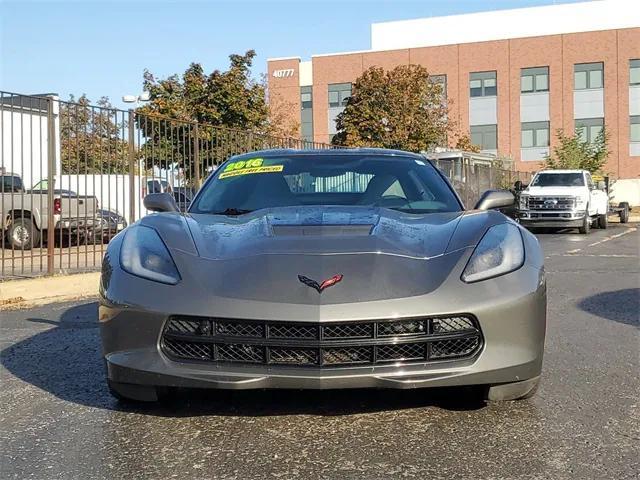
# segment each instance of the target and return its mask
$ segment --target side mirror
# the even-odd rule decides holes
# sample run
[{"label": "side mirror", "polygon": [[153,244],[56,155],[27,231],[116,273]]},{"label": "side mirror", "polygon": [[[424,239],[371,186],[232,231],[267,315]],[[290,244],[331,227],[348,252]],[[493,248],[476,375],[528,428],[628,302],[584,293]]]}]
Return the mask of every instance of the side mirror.
[{"label": "side mirror", "polygon": [[484,192],[475,206],[474,209],[481,210],[498,209],[513,206],[515,202],[515,198],[513,194],[507,190],[489,190]]},{"label": "side mirror", "polygon": [[514,184],[514,190],[518,192],[523,190],[523,184],[521,180],[517,180]]},{"label": "side mirror", "polygon": [[165,193],[152,193],[145,196],[143,201],[144,207],[148,210],[156,212],[178,212],[179,210],[176,203],[174,198],[171,194]]},{"label": "side mirror", "polygon": [[606,191],[606,186],[605,182],[601,180],[597,182],[597,189],[602,191]]}]

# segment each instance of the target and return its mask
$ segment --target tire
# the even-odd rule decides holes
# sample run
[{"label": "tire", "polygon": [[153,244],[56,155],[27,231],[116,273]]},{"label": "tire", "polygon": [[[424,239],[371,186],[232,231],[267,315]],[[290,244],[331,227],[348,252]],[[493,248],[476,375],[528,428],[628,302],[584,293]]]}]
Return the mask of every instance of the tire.
[{"label": "tire", "polygon": [[116,398],[119,402],[135,404],[142,403],[155,403],[168,397],[168,389],[152,386],[131,384],[115,382],[107,378],[107,386],[112,396]]},{"label": "tire", "polygon": [[14,249],[21,250],[29,250],[40,244],[40,232],[36,227],[31,219],[27,217],[18,217],[13,219],[7,231],[7,238],[9,246]]},{"label": "tire", "polygon": [[606,214],[598,215],[598,228],[603,229],[607,229],[608,227],[608,215],[605,213]]},{"label": "tire", "polygon": [[535,395],[539,387],[540,379],[540,375],[531,379],[523,381],[491,386],[488,389],[486,395],[486,399],[490,401],[509,401],[524,400],[530,398]]},{"label": "tire", "polygon": [[622,209],[619,214],[620,219],[620,223],[628,223],[629,219],[629,207],[627,202],[623,202],[618,206],[622,208]]},{"label": "tire", "polygon": [[588,214],[588,206],[585,211],[585,215],[584,217],[583,224],[579,229],[579,233],[582,234],[587,235],[590,233],[591,225],[591,218]]}]

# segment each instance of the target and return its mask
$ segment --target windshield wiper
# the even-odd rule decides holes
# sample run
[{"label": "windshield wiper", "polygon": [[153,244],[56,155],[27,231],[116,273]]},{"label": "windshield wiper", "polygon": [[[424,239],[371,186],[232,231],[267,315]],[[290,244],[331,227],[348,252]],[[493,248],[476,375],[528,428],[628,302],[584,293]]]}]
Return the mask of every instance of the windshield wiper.
[{"label": "windshield wiper", "polygon": [[241,215],[249,213],[250,213],[254,210],[241,209],[233,208],[228,208],[223,211],[217,212],[213,212],[210,214],[217,215],[223,215],[234,216]]}]

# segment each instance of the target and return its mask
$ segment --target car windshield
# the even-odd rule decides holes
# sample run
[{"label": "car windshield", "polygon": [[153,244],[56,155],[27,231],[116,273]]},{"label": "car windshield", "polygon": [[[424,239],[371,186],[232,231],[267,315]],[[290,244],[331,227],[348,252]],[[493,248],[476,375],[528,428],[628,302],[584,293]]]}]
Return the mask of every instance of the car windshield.
[{"label": "car windshield", "polygon": [[460,211],[461,206],[451,189],[432,165],[428,162],[414,157],[378,154],[378,155],[350,153],[346,154],[296,154],[279,156],[251,157],[244,156],[240,159],[233,159],[219,168],[205,185],[190,209],[192,213],[237,215],[265,208],[296,206],[377,206],[416,214],[436,212]]},{"label": "car windshield", "polygon": [[543,187],[548,186],[584,186],[584,179],[582,173],[542,173],[537,175],[531,184],[531,186],[539,186]]}]

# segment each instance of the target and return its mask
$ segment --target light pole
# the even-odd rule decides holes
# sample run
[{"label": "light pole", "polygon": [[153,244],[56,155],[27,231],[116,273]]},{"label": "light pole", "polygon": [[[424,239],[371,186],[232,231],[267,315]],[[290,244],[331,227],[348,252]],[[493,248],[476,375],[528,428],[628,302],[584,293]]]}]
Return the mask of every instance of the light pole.
[{"label": "light pole", "polygon": [[[149,92],[143,92],[138,95],[124,95],[121,100],[126,103],[131,103],[135,104],[135,108],[130,108],[128,112],[128,149],[129,171],[129,220],[131,225],[136,220],[136,201],[135,174],[134,170],[135,166],[135,134],[134,130],[135,116],[135,111],[138,107],[140,102],[146,102],[150,100],[150,96]],[[139,179],[142,180],[142,172],[139,171]]]}]

